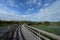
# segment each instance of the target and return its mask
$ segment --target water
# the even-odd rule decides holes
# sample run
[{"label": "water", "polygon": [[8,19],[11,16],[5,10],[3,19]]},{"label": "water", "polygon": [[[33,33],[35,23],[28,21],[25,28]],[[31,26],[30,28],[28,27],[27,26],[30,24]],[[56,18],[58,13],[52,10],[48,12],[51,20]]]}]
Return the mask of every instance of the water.
[{"label": "water", "polygon": [[0,30],[0,37],[11,28],[9,27],[1,29]]},{"label": "water", "polygon": [[48,28],[50,28],[57,29],[55,28],[60,29],[60,27],[58,26],[48,26]]}]

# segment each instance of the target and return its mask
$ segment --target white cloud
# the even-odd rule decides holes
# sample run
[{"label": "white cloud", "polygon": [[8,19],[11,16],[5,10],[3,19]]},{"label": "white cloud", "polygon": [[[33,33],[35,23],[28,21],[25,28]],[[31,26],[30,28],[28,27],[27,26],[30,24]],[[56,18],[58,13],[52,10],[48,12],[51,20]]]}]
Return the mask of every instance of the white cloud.
[{"label": "white cloud", "polygon": [[33,0],[33,4],[36,4],[37,2],[37,0]]},{"label": "white cloud", "polygon": [[29,0],[27,1],[26,2],[27,5],[37,4],[38,0]]},{"label": "white cloud", "polygon": [[38,2],[38,6],[39,8],[41,4],[42,6],[41,2]]},{"label": "white cloud", "polygon": [[27,11],[35,10],[34,9],[34,8],[28,8]]},{"label": "white cloud", "polygon": [[31,1],[29,0],[27,1],[26,2],[27,5],[31,5],[32,4],[32,0]]},{"label": "white cloud", "polygon": [[[6,5],[10,5],[11,7],[14,7],[15,6],[15,0],[7,0],[7,1],[5,1]],[[2,3],[2,4],[4,4]],[[3,1],[2,1],[3,2]],[[5,4],[4,5],[5,5]]]},{"label": "white cloud", "polygon": [[29,17],[29,15],[18,15],[18,13],[17,13],[13,11],[12,11],[0,10],[0,19],[3,20],[10,20],[8,21],[15,20],[17,21],[22,20],[27,20],[27,17]]},{"label": "white cloud", "polygon": [[[43,8],[41,9],[40,10],[36,16],[38,18],[42,20],[55,21],[60,21],[60,7],[59,3],[60,5],[60,0],[53,3],[53,4],[44,9]],[[56,16],[56,14],[57,14],[57,15]]]},{"label": "white cloud", "polygon": [[[39,12],[35,14],[22,15],[19,15],[17,12],[13,11],[7,11],[0,9],[0,19],[5,20],[25,20],[38,21],[60,21],[60,0],[59,0],[55,2],[49,6],[45,8],[41,8]],[[28,14],[28,10],[33,10],[33,7],[32,9],[28,9],[27,12]],[[49,4],[44,5],[47,6]]]},{"label": "white cloud", "polygon": [[46,3],[43,7],[47,7],[50,3]]}]

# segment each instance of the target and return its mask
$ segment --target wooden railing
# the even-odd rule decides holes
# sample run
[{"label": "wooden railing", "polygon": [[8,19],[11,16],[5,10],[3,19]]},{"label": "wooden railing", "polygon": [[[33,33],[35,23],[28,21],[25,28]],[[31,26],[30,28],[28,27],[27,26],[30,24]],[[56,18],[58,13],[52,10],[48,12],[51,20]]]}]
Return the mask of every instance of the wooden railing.
[{"label": "wooden railing", "polygon": [[42,39],[45,40],[60,40],[60,36],[59,36],[55,34],[51,33],[38,29],[25,24],[24,25],[25,27],[32,32],[37,36]]},{"label": "wooden railing", "polygon": [[[31,35],[34,34],[35,37],[39,38],[37,40],[39,39],[39,40],[60,40],[60,36],[57,35],[55,34],[50,33],[42,30],[32,27],[26,24],[23,24],[24,26],[21,26],[21,25],[14,25],[13,27],[9,29],[6,33],[4,33],[4,35],[2,37],[0,37],[0,40],[11,40],[12,39],[12,40],[18,40],[19,39],[20,40],[22,38],[23,39],[23,36],[24,36],[22,32],[25,31],[28,32],[28,31],[26,31],[26,30],[29,30],[29,32],[31,31],[32,34]],[[24,29],[25,26],[26,30],[22,30],[22,27]],[[27,37],[26,39],[28,39]],[[18,36],[15,36],[18,35]],[[26,33],[24,32],[24,33]],[[19,35],[21,35],[19,36]],[[21,26],[21,27],[20,26]],[[23,36],[22,35],[23,35]],[[27,35],[26,35],[27,36]],[[30,37],[30,36],[29,36]],[[18,37],[18,38],[17,37]],[[17,38],[17,39],[16,39]]]}]

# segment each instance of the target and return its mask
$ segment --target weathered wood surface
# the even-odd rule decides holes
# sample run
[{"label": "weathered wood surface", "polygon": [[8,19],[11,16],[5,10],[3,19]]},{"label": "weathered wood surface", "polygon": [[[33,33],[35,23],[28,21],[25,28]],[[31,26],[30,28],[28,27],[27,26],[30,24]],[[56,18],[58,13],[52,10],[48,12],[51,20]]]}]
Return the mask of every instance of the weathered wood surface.
[{"label": "weathered wood surface", "polygon": [[8,30],[8,31],[4,33],[2,37],[0,37],[0,40],[60,40],[60,36],[47,32],[36,28],[30,26],[25,24],[21,25],[15,24],[17,25],[15,25]]},{"label": "weathered wood surface", "polygon": [[30,32],[27,28],[26,29],[24,25],[22,25],[22,32],[26,40],[37,40],[39,39],[35,37],[32,32]]},{"label": "weathered wood surface", "polygon": [[48,37],[52,37],[51,38],[56,40],[60,40],[60,36],[59,36],[55,34],[51,33],[38,29],[25,24],[24,23],[25,26],[35,31],[37,32],[35,33],[39,33]]}]

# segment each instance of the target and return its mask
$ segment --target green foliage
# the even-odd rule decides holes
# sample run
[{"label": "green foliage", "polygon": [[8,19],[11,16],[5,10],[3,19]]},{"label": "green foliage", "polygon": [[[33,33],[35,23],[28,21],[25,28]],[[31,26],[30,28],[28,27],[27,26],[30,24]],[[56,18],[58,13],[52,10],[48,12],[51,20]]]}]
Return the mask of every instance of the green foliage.
[{"label": "green foliage", "polygon": [[56,25],[60,26],[60,22],[55,22],[43,21],[38,22],[34,21],[35,22],[31,21],[4,21],[0,20],[0,26],[1,26],[5,24],[9,24],[7,25],[14,24],[23,24],[34,25],[42,25],[47,26],[52,25]]},{"label": "green foliage", "polygon": [[12,24],[2,24],[4,25],[0,25],[0,29],[7,28],[12,26]]},{"label": "green foliage", "polygon": [[59,35],[60,35],[60,31],[58,30],[60,30],[60,26],[54,25],[48,25],[50,26],[42,25],[31,25],[31,26],[39,29],[42,30],[52,33]]},{"label": "green foliage", "polygon": [[48,25],[50,26],[42,25],[38,25],[34,24],[36,25],[31,25],[31,26],[39,29],[42,30],[52,33],[59,35],[60,35],[60,31],[58,30],[60,30],[60,26],[56,25]]},{"label": "green foliage", "polygon": [[42,22],[42,25],[50,25],[50,22],[46,21]]}]

